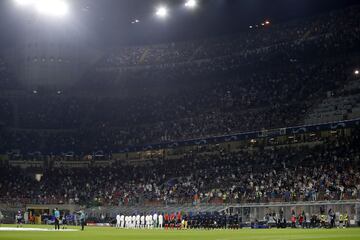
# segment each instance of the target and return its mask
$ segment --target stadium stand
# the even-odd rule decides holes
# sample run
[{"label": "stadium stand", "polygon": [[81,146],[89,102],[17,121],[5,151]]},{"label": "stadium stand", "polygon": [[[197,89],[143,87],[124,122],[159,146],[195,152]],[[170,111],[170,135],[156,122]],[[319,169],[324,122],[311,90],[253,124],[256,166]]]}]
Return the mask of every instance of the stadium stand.
[{"label": "stadium stand", "polygon": [[[73,88],[59,94],[42,92],[18,92],[2,96],[1,109],[5,114],[0,116],[6,127],[3,134],[1,152],[18,149],[22,152],[39,151],[44,153],[76,151],[81,152],[91,152],[95,150],[112,151],[129,146],[206,137],[241,132],[339,120],[357,117],[357,98],[355,97],[343,106],[333,106],[335,100],[327,99],[328,93],[336,92],[344,86],[353,84],[352,72],[358,61],[359,42],[358,6],[286,24],[273,25],[269,28],[259,29],[238,35],[204,40],[113,50],[94,66],[88,75]],[[335,109],[326,113],[320,104],[320,111],[324,117],[319,118],[319,114],[315,107],[323,102],[325,109]],[[349,105],[353,106],[354,113],[350,111]]]},{"label": "stadium stand", "polygon": [[[92,206],[133,206],[144,205],[254,203],[358,199],[360,190],[358,133],[356,129],[349,135],[323,138],[320,144],[294,148],[290,147],[263,149],[244,148],[231,151],[220,149],[209,152],[187,152],[179,158],[152,158],[143,165],[114,164],[109,166],[82,168],[51,168],[52,163],[65,158],[80,160],[97,152],[105,159],[112,159],[112,154],[129,146],[144,145],[211,137],[250,131],[282,128],[305,124],[330,122],[357,118],[359,114],[358,82],[352,75],[353,69],[359,61],[359,6],[307,19],[221,38],[113,50],[104,56],[74,88],[60,93],[19,90],[0,95],[0,152],[10,160],[40,160],[49,163],[40,181],[33,179],[31,167],[25,170],[4,162],[0,169],[0,202],[27,204],[86,204]],[[10,74],[5,66],[4,60],[0,60],[0,84],[7,85]]]},{"label": "stadium stand", "polygon": [[146,203],[165,205],[171,204],[230,203],[288,202],[295,201],[340,200],[356,199],[359,197],[360,179],[358,172],[359,161],[358,136],[355,131],[353,137],[336,137],[323,140],[321,144],[296,148],[286,147],[260,150],[242,149],[235,152],[220,151],[210,152],[188,153],[178,159],[153,159],[146,162],[142,165],[125,164],[99,167],[91,167],[85,171],[83,169],[57,168],[47,170],[39,182],[35,180],[24,171],[19,168],[8,166],[1,167],[1,201],[40,204],[60,204],[69,203],[119,206],[146,205]]},{"label": "stadium stand", "polygon": [[350,119],[355,119],[360,117],[360,108],[359,101],[360,103],[359,87],[360,79],[355,75],[353,80],[351,81],[341,89],[336,92],[329,92],[327,97],[317,106],[313,110],[305,121],[305,124],[314,124],[328,122],[333,122]]}]

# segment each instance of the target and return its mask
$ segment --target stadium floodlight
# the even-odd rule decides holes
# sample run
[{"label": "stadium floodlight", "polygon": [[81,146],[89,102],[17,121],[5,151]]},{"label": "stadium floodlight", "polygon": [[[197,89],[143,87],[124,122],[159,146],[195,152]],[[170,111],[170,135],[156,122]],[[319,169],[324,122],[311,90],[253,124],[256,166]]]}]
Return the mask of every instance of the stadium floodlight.
[{"label": "stadium floodlight", "polygon": [[187,0],[185,4],[185,8],[186,7],[190,9],[193,9],[197,7],[198,4],[196,0]]},{"label": "stadium floodlight", "polygon": [[166,6],[161,6],[157,8],[156,12],[156,16],[160,17],[161,18],[166,18],[168,15],[168,10]]},{"label": "stadium floodlight", "polygon": [[35,2],[35,0],[14,0],[15,3],[20,6],[24,6],[33,5]]},{"label": "stadium floodlight", "polygon": [[65,16],[68,13],[69,9],[68,4],[62,0],[37,0],[35,3],[35,9],[36,9],[38,13],[45,15],[59,17]]}]

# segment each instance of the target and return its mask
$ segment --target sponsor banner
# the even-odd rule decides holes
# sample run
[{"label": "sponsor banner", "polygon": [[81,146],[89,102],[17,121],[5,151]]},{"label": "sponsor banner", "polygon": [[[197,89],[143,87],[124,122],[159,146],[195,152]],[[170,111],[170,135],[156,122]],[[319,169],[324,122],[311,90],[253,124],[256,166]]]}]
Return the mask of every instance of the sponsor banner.
[{"label": "sponsor banner", "polygon": [[108,223],[87,223],[87,226],[93,226],[104,227],[108,227],[112,226]]}]

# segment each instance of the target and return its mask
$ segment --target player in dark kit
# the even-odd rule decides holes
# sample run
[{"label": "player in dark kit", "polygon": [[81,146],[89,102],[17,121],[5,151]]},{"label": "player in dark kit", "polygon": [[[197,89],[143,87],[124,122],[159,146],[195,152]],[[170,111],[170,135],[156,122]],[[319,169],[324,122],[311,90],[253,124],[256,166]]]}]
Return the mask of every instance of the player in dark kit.
[{"label": "player in dark kit", "polygon": [[21,210],[19,210],[16,216],[16,219],[17,227],[22,227],[23,216]]},{"label": "player in dark kit", "polygon": [[64,229],[68,228],[66,227],[67,225],[67,218],[65,214],[64,214],[61,221],[62,223],[62,228]]},{"label": "player in dark kit", "polygon": [[170,216],[170,228],[173,229],[174,229],[176,222],[176,217],[174,213],[171,213]]},{"label": "player in dark kit", "polygon": [[176,228],[179,229],[181,228],[182,217],[181,212],[178,212],[176,216]]},{"label": "player in dark kit", "polygon": [[167,213],[165,213],[164,217],[165,229],[168,229],[170,223],[169,220],[169,214]]}]

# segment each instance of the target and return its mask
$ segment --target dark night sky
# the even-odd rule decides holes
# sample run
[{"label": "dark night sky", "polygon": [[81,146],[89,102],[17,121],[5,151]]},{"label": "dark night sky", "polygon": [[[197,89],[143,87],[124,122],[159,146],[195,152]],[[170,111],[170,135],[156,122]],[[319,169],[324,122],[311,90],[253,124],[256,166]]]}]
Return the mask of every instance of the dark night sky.
[{"label": "dark night sky", "polygon": [[[257,24],[266,19],[270,19],[274,23],[285,21],[296,18],[300,18],[334,9],[342,8],[359,2],[359,0],[200,0],[200,7],[194,11],[188,11],[183,8],[184,0],[67,0],[70,4],[74,23],[83,26],[91,35],[92,40],[101,46],[120,45],[155,43],[208,37],[239,32],[247,29],[249,25]],[[19,11],[11,0],[0,0],[0,49],[12,46],[21,35],[21,29],[24,25],[23,12]],[[164,21],[157,19],[154,15],[155,7],[161,3],[166,4],[171,10],[169,18]],[[142,20],[140,24],[130,24],[134,18]]]}]

